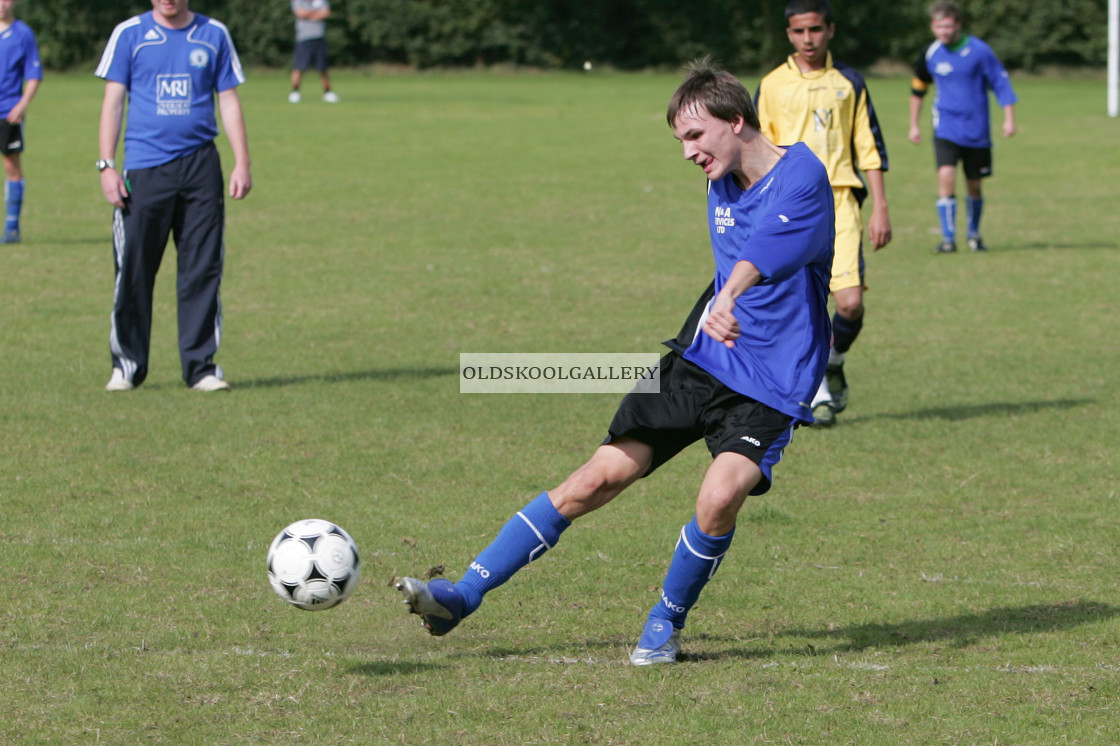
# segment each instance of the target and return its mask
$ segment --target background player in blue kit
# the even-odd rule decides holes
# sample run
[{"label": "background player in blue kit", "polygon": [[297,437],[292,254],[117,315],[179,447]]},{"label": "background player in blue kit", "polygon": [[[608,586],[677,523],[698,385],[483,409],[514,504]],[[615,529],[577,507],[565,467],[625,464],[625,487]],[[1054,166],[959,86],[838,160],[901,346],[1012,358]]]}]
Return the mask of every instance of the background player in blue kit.
[{"label": "background player in blue kit", "polygon": [[20,241],[20,219],[25,185],[20,154],[24,151],[24,120],[27,110],[39,87],[42,77],[42,70],[35,36],[27,25],[13,16],[17,0],[0,0],[0,112],[4,112],[0,125],[0,154],[2,154],[6,179],[4,193],[5,197],[6,219],[0,243],[16,243]]},{"label": "background player in blue kit", "polygon": [[978,38],[962,34],[962,11],[954,0],[940,0],[930,5],[931,29],[936,39],[915,63],[911,97],[909,139],[916,144],[922,142],[919,121],[923,98],[932,84],[937,86],[932,108],[938,183],[937,208],[943,239],[934,250],[936,254],[955,252],[957,202],[955,195],[956,165],[962,162],[966,181],[967,242],[971,250],[984,252],[987,248],[981,236],[980,226],[984,203],[980,179],[992,176],[992,160],[988,92],[992,91],[1004,112],[1002,131],[1006,138],[1016,133],[1014,108],[1017,98],[1004,67],[989,46]]},{"label": "background player in blue kit", "polygon": [[713,458],[700,488],[693,519],[683,527],[658,601],[652,608],[630,660],[635,666],[676,662],[686,616],[731,545],[738,511],[747,497],[768,491],[773,471],[797,424],[812,422],[809,403],[823,375],[829,348],[830,328],[827,309],[834,229],[834,196],[823,164],[803,143],[780,149],[761,134],[757,114],[748,92],[736,78],[704,61],[695,62],[670,102],[667,118],[688,159],[703,169],[709,181],[707,209],[716,276],[661,362],[661,394],[631,393],[623,399],[601,447],[557,488],[539,495],[512,517],[459,581],[402,579],[398,584],[408,606],[434,635],[444,635],[479,607],[485,595],[553,546],[571,521],[606,504],[639,478],[646,476],[690,444],[704,438]]},{"label": "background player in blue kit", "polygon": [[[106,390],[127,391],[143,383],[148,371],[154,281],[170,234],[174,236],[178,257],[177,285],[179,342],[183,378],[192,389],[206,392],[230,388],[214,359],[220,343],[222,317],[219,291],[225,259],[223,176],[216,146],[215,91],[224,127],[235,161],[227,192],[234,199],[243,199],[252,187],[246,129],[236,87],[246,80],[232,40],[225,25],[189,9],[189,0],[152,0],[152,10],[116,26],[95,73],[106,81],[99,132],[101,186],[106,199],[114,206],[113,235],[116,276],[110,342],[113,370]],[[124,137],[125,149],[124,171],[118,174],[114,161],[127,94],[128,119]]]}]

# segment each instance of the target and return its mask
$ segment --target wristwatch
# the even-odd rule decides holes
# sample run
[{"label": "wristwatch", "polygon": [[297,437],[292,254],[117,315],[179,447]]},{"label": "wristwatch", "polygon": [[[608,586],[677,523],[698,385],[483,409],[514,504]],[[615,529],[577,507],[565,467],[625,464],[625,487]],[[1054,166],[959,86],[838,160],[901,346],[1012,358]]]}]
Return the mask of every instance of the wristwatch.
[{"label": "wristwatch", "polygon": [[100,159],[96,161],[96,166],[98,171],[101,172],[107,169],[115,168],[115,162],[111,159]]}]

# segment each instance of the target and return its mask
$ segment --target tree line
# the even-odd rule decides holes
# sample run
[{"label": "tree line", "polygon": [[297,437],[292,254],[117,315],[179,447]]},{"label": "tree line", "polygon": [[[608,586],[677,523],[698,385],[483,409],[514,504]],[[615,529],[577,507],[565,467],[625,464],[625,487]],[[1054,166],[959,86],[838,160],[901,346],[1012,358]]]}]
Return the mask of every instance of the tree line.
[{"label": "tree line", "polygon": [[[729,69],[747,73],[767,69],[788,55],[783,0],[510,0],[331,0],[328,40],[333,65],[401,64],[420,68],[507,65],[574,70],[587,61],[626,70],[675,67],[695,57],[708,53]],[[965,31],[986,39],[1009,68],[1032,71],[1047,66],[1104,67],[1107,56],[1107,0],[959,0],[966,13]],[[93,68],[116,23],[151,8],[147,0],[26,0],[17,6],[17,14],[35,30],[45,68],[58,70]],[[885,60],[909,64],[930,40],[926,0],[832,0],[837,35],[831,46],[835,56],[857,66]],[[286,67],[294,45],[290,0],[192,0],[192,10],[220,19],[230,28],[244,65]]]}]

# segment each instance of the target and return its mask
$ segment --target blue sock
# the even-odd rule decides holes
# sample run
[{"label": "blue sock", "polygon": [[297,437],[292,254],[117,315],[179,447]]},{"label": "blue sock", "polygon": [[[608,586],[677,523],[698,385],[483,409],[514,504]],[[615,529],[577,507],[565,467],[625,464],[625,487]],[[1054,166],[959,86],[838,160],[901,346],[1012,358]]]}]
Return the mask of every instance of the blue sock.
[{"label": "blue sock", "polygon": [[24,192],[25,182],[23,179],[16,181],[6,180],[5,185],[6,219],[5,232],[19,232],[19,222]]},{"label": "blue sock", "polygon": [[966,211],[968,227],[968,237],[972,238],[980,235],[980,223],[983,210],[984,201],[983,197],[977,198],[966,196]]},{"label": "blue sock", "polygon": [[538,558],[555,545],[561,534],[572,523],[555,509],[546,492],[542,492],[506,523],[492,543],[478,555],[470,565],[464,576],[455,586],[464,598],[464,617],[476,610],[481,603],[484,594],[506,582],[520,569]]},{"label": "blue sock", "polygon": [[695,517],[683,527],[668,571],[663,585],[661,601],[650,610],[649,618],[667,620],[677,628],[683,628],[687,614],[698,598],[703,588],[714,575],[731,544],[734,530],[724,536],[712,537],[700,531]]},{"label": "blue sock", "polygon": [[948,197],[940,197],[937,201],[937,209],[940,221],[943,239],[947,241],[955,241],[955,235],[956,210],[957,206],[956,199],[953,195]]}]

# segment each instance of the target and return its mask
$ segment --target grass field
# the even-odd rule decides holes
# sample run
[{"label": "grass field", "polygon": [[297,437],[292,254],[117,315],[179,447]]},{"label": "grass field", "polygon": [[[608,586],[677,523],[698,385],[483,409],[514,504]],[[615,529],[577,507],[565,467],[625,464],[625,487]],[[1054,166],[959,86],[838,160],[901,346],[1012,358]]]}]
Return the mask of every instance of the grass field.
[{"label": "grass field", "polygon": [[[408,75],[337,72],[338,107],[318,103],[313,80],[300,106],[286,104],[286,73],[255,72],[243,91],[253,156],[254,192],[229,208],[221,362],[236,389],[229,396],[189,393],[179,379],[170,249],[158,289],[151,376],[135,393],[106,394],[112,275],[110,215],[93,170],[101,86],[91,75],[49,76],[29,119],[23,244],[1,247],[0,550],[8,600],[0,609],[0,742],[66,744],[430,743],[467,744],[1114,744],[1120,688],[1118,445],[1120,441],[1120,220],[1116,206],[1120,122],[1106,118],[1103,81],[1018,79],[1020,135],[996,146],[996,177],[986,183],[988,255],[936,256],[932,145],[906,142],[907,79],[870,80],[892,159],[887,185],[896,240],[869,260],[868,323],[847,364],[853,402],[832,431],[799,430],[769,494],[745,507],[733,551],[688,622],[684,663],[667,670],[637,670],[626,663],[709,458],[699,445],[573,528],[549,556],[525,570],[448,638],[429,638],[405,611],[390,580],[441,565],[453,580],[515,510],[578,466],[602,437],[618,396],[465,396],[458,393],[459,352],[651,352],[675,332],[711,273],[701,172],[684,162],[663,118],[676,75],[446,73]],[[279,528],[302,517],[325,517],[347,528],[363,550],[363,579],[354,597],[330,612],[303,614],[275,598],[265,578],[264,551]]]}]

